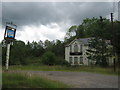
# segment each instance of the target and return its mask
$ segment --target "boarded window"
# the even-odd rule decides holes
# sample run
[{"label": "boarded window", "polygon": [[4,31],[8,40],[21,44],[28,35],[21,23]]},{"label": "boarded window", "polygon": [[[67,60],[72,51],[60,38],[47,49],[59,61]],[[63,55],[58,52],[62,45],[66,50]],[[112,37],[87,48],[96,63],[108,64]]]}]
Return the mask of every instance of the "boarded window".
[{"label": "boarded window", "polygon": [[83,57],[80,57],[80,64],[83,64]]},{"label": "boarded window", "polygon": [[74,52],[78,52],[78,45],[76,43],[74,46]]},{"label": "boarded window", "polygon": [[80,52],[84,51],[83,50],[83,45],[80,45]]},{"label": "boarded window", "polygon": [[69,57],[69,63],[72,64],[72,57]]},{"label": "boarded window", "polygon": [[74,57],[74,64],[77,65],[78,65],[78,57]]},{"label": "boarded window", "polygon": [[70,45],[70,52],[72,52],[72,45]]}]

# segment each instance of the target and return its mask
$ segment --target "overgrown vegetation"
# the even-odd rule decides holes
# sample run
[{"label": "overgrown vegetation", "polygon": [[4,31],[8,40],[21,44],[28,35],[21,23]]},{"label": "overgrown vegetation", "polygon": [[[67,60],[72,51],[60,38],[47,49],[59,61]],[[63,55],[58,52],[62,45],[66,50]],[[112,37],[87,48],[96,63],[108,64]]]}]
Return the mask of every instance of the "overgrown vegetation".
[{"label": "overgrown vegetation", "polygon": [[[115,73],[112,67],[102,68],[104,67],[95,66],[91,67],[85,66],[68,66],[70,67],[66,66],[50,66],[44,65],[36,66],[32,65],[34,66],[11,66],[10,65],[9,70],[13,71],[16,70],[28,70],[39,71],[37,70],[42,71],[59,71],[74,72],[89,72],[103,74],[114,75],[118,75],[118,70],[119,72],[118,68],[116,72]],[[6,67],[3,67],[3,71],[5,68]]]},{"label": "overgrown vegetation", "polygon": [[54,65],[56,61],[56,57],[55,54],[49,51],[45,53],[44,53],[42,57],[42,60],[43,64],[50,65]]},{"label": "overgrown vegetation", "polygon": [[[93,40],[91,40],[90,47],[91,48],[87,53],[89,54],[89,58],[87,59],[91,59],[93,62],[96,58],[97,61],[97,65],[98,64],[101,66],[106,67],[108,64],[108,59],[107,57],[111,56],[112,54],[113,56],[115,51],[118,57],[119,58],[120,56],[119,50],[120,46],[120,38],[119,40],[120,34],[120,21],[114,21],[113,24],[114,28],[112,28],[112,25],[110,20],[105,18],[103,18],[99,19],[94,17],[92,18],[87,18],[83,20],[82,24],[77,26],[75,25],[76,26],[71,26],[66,34],[65,38],[65,42],[71,42],[73,39],[78,38],[89,38],[87,37],[91,38],[92,36]],[[113,49],[111,52],[111,48],[108,48],[108,43],[105,42],[109,40],[110,41],[109,45],[112,45],[115,49],[115,50],[113,53]],[[118,64],[120,64],[119,60],[118,58],[118,61],[115,62]]]},{"label": "overgrown vegetation", "polygon": [[[38,64],[39,65],[44,64],[51,65],[49,64],[60,65],[69,65],[64,59],[65,52],[64,54],[65,49],[65,45],[71,42],[73,39],[78,38],[84,38],[93,37],[95,38],[95,42],[91,42],[91,47],[92,45],[95,46],[91,48],[95,49],[94,48],[98,51],[99,55],[96,56],[98,62],[100,61],[103,63],[97,63],[101,65],[101,66],[105,66],[107,65],[105,53],[108,53],[109,51],[109,49],[108,51],[104,42],[105,40],[109,40],[112,41],[112,46],[116,48],[116,52],[118,56],[119,59],[120,55],[120,21],[115,21],[113,22],[115,34],[115,38],[114,43],[116,44],[113,44],[113,36],[112,32],[111,23],[109,19],[103,18],[102,24],[99,18],[92,17],[94,18],[87,18],[83,20],[82,24],[78,25],[71,26],[67,32],[65,37],[64,40],[65,41],[55,40],[52,41],[46,40],[43,42],[41,40],[38,42],[34,41],[31,43],[28,41],[26,44],[22,41],[15,40],[13,43],[15,44],[12,47],[11,45],[10,60],[10,65],[34,65]],[[6,47],[2,49],[3,60],[2,61],[2,65],[5,65]],[[91,60],[94,60],[94,58],[91,58]],[[120,63],[118,60],[116,63]],[[102,42],[99,40],[102,39]],[[101,57],[100,55],[101,53]],[[56,57],[58,58],[55,58]]]},{"label": "overgrown vegetation", "polygon": [[54,81],[40,76],[36,76],[27,74],[15,73],[3,73],[3,77],[2,81],[3,79],[2,87],[5,88],[66,88],[71,87],[67,85],[58,81]]},{"label": "overgrown vegetation", "polygon": [[[15,40],[13,43],[15,44],[12,47],[11,45],[10,60],[10,65],[29,65],[34,64],[32,65],[40,64],[38,65],[44,64],[48,64],[46,65],[53,64],[62,65],[67,62],[64,59],[64,42],[60,41],[61,40],[56,40],[56,42],[46,40],[44,43],[41,41],[37,42],[33,41],[32,43],[29,42],[26,44],[22,41]],[[6,55],[6,47],[1,50],[3,50],[2,53],[3,51],[2,56],[3,56],[2,61],[2,65],[5,65]]]}]

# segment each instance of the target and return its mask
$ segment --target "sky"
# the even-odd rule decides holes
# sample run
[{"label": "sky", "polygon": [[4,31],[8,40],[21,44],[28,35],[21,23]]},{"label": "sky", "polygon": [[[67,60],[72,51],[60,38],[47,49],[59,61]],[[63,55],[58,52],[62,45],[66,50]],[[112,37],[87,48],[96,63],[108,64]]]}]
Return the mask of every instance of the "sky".
[{"label": "sky", "polygon": [[2,12],[2,14],[0,14],[0,19],[2,23],[2,26],[0,26],[0,37],[1,35],[0,41],[3,39],[4,35],[5,27],[5,23],[13,21],[12,22],[17,25],[16,36],[15,38],[18,40],[21,40],[25,42],[29,41],[32,42],[33,40],[36,41],[42,40],[43,41],[47,40],[47,39],[51,41],[54,40],[58,39],[62,41],[63,41],[66,33],[70,26],[75,25],[79,25],[82,23],[83,19],[88,18],[97,17],[98,19],[100,15],[101,16],[110,19],[110,13],[113,12],[115,13],[113,18],[117,20],[117,3],[109,2],[105,1],[107,2],[1,2],[0,5],[0,12]]}]

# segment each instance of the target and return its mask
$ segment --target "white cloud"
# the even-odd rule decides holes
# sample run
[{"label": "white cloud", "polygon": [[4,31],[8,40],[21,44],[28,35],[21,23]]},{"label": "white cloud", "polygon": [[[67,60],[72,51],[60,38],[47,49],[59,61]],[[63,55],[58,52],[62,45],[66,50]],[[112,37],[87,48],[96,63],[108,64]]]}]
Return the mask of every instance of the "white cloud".
[{"label": "white cloud", "polygon": [[0,43],[4,38],[4,34],[5,30],[1,27],[0,28]]},{"label": "white cloud", "polygon": [[61,28],[62,29],[57,23],[51,23],[51,24],[44,26],[46,25],[41,25],[37,27],[35,26],[24,26],[23,28],[24,30],[19,31],[21,30],[16,31],[16,39],[19,40],[23,40],[24,42],[28,41],[32,42],[34,40],[35,41],[39,41],[40,40],[45,41],[46,39],[51,40],[60,39],[58,40],[63,40],[65,33],[66,32],[62,32]]},{"label": "white cloud", "polygon": [[[2,2],[113,2],[114,0],[2,0]],[[118,1],[120,0],[115,0],[117,1]]]},{"label": "white cloud", "polygon": [[[16,33],[16,38],[17,40],[28,41],[32,42],[34,39],[34,41],[38,41],[40,40],[45,41],[46,39],[51,40],[60,39],[58,40],[63,40],[65,34],[70,27],[70,26],[74,25],[78,25],[82,23],[83,19],[88,18],[97,17],[101,16],[106,17],[110,19],[110,14],[113,10],[113,3],[95,3],[97,2],[89,3],[82,2],[78,3],[73,2],[69,3],[58,3],[53,2],[53,3],[48,2],[44,3],[42,2],[36,3],[15,3],[17,2],[7,3],[3,2],[2,5],[2,16],[3,14],[2,21],[3,26],[5,26],[5,22],[13,21],[18,27]],[[0,31],[0,35],[2,34]],[[15,8],[18,7],[19,5],[19,8]],[[110,1],[112,0],[107,0]],[[116,13],[115,16],[117,15]]]}]

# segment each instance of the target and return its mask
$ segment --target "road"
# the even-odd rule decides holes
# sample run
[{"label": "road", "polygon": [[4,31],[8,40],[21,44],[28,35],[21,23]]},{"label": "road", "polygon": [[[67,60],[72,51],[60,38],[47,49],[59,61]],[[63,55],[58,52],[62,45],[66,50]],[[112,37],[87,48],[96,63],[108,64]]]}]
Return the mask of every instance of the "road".
[{"label": "road", "polygon": [[53,80],[57,80],[69,85],[73,87],[74,88],[118,88],[118,76],[108,75],[99,74],[86,72],[71,72],[55,71],[16,71],[19,72],[25,72],[30,74],[28,75],[36,75],[41,76],[41,75],[45,77]]}]

